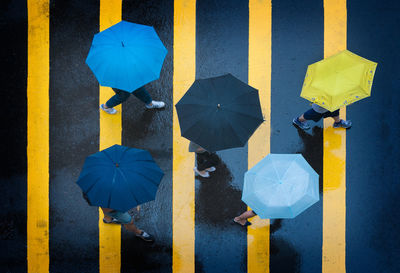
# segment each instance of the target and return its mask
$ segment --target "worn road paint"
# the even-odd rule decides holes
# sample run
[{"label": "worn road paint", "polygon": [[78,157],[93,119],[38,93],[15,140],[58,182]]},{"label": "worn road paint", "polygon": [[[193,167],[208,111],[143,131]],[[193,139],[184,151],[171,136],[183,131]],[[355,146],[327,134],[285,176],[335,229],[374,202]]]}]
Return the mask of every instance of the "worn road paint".
[{"label": "worn road paint", "polygon": [[28,10],[28,70],[27,93],[28,103],[27,136],[27,159],[28,163],[27,184],[27,249],[28,271],[34,273],[49,272],[49,0],[28,0],[27,4]]},{"label": "worn road paint", "polygon": [[[104,216],[100,208],[99,211],[99,265],[100,273],[116,272],[120,272],[121,264],[121,225],[110,225],[104,224],[102,220]],[[103,111],[99,110],[100,114],[100,150],[105,149],[115,144],[121,144],[122,126],[121,116],[122,112],[122,107],[120,105],[115,107],[119,113],[112,115],[108,114]],[[101,31],[121,21],[122,15],[122,0],[100,0],[100,31]],[[106,102],[114,93],[111,88],[100,86],[99,95],[99,100],[101,104]]]},{"label": "worn road paint", "polygon": [[[195,271],[194,247],[195,243],[194,219],[195,209],[195,199],[194,176],[193,170],[194,162],[194,154],[188,152],[189,141],[181,137],[179,124],[175,107],[173,113],[173,214],[173,272],[191,273]],[[195,64],[196,4],[196,0],[174,0],[174,37],[173,60],[173,104],[176,104],[195,80]]]},{"label": "worn road paint", "polygon": [[[264,157],[270,153],[270,128],[271,106],[271,34],[272,12],[271,1],[267,0],[249,0],[249,63],[248,82],[250,86],[258,89],[263,115],[265,120],[249,140],[248,143],[248,168],[251,168]],[[252,225],[247,227],[247,268],[249,273],[262,272],[269,272],[269,220],[262,220],[257,216],[251,219]]]},{"label": "worn road paint", "polygon": [[[323,135],[324,141],[323,164],[323,250],[322,271],[325,273],[339,273],[346,272],[345,257],[346,243],[345,239],[346,217],[346,129],[332,129],[333,119],[324,119],[324,130]],[[324,0],[324,57],[326,58],[346,48],[347,17],[346,0]],[[346,107],[340,109],[340,117],[346,120]]]}]

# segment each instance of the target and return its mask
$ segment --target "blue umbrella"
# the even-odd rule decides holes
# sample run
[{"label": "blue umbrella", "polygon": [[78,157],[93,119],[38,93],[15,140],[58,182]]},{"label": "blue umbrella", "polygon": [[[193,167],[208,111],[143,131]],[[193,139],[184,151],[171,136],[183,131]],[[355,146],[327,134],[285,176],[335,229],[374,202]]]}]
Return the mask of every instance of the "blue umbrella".
[{"label": "blue umbrella", "polygon": [[269,154],[252,168],[245,173],[243,193],[242,194],[242,200],[260,216],[260,218],[269,219],[294,218],[319,200],[319,176],[300,154]]},{"label": "blue umbrella", "polygon": [[114,145],[102,151],[96,153],[86,158],[84,165],[77,183],[88,198],[91,205],[113,209],[124,212],[143,203],[154,200],[158,187],[163,176],[163,172],[156,164],[148,151],[118,145]]},{"label": "blue umbrella", "polygon": [[144,85],[158,78],[167,52],[167,50],[159,38],[153,27],[149,26],[132,23],[126,21],[122,21],[95,35],[93,39],[92,44],[86,62],[93,72],[101,85],[120,89],[131,92]]}]

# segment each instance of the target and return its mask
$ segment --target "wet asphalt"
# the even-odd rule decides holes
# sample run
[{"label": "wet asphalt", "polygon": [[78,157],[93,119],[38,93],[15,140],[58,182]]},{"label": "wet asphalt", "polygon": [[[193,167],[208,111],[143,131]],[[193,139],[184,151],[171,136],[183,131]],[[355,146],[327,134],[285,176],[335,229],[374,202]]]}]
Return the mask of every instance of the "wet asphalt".
[{"label": "wet asphalt", "polygon": [[[353,127],[347,131],[346,178],[346,272],[399,272],[400,212],[396,209],[400,188],[400,92],[399,48],[400,4],[394,1],[363,0],[347,0],[347,49],[378,63],[371,96],[347,108],[347,117],[353,121]],[[99,28],[99,0],[51,1],[50,6],[50,239],[50,272],[98,272],[98,209],[87,205],[75,183],[85,158],[99,149],[98,83],[85,62],[92,38]],[[321,272],[322,249],[322,169],[323,145],[322,122],[317,123],[308,133],[297,129],[291,123],[292,118],[308,109],[310,104],[299,96],[307,65],[323,58],[323,1],[313,0],[302,1],[281,0],[272,2],[271,146],[271,153],[301,153],[320,176],[320,201],[294,219],[271,221],[270,250],[270,272]],[[153,245],[138,240],[123,229],[121,239],[121,272],[172,272],[172,143],[173,1],[140,1],[124,0],[122,18],[129,21],[154,26],[168,51],[160,78],[146,86],[153,98],[167,102],[166,110],[147,111],[134,96],[124,103],[122,121],[122,145],[148,150],[165,173],[156,200],[131,211],[138,226],[153,234],[157,240]],[[1,118],[1,151],[3,156],[0,180],[1,199],[0,236],[1,243],[0,266],[2,272],[26,272],[26,144],[27,19],[26,0],[7,0],[0,3],[0,34],[8,39],[1,43],[3,106]],[[246,272],[247,266],[246,230],[231,224],[232,218],[247,208],[240,200],[244,174],[247,169],[247,147],[218,152],[221,162],[211,179],[195,179],[195,262],[196,272]],[[196,24],[196,78],[205,78],[230,73],[246,83],[248,76],[248,1],[198,0]]]}]

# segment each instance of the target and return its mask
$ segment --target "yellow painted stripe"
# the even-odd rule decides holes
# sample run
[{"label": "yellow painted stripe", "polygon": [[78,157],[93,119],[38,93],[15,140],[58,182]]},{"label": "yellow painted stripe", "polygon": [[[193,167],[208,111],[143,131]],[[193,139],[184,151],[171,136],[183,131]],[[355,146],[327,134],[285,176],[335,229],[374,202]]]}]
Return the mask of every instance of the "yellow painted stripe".
[{"label": "yellow painted stripe", "polygon": [[[339,273],[346,272],[345,259],[345,236],[346,214],[346,131],[343,129],[332,129],[332,119],[324,119],[324,128],[323,177],[323,250],[322,272],[327,273]],[[324,0],[324,58],[328,57],[346,48],[347,17],[346,0]],[[340,112],[342,119],[346,119],[346,108],[342,108]]]},{"label": "yellow painted stripe", "polygon": [[49,272],[49,0],[27,0],[28,16],[28,68],[27,91],[27,186],[27,254],[28,272],[36,273]]},{"label": "yellow painted stripe", "polygon": [[[188,152],[189,141],[181,137],[179,125],[175,107],[174,106],[173,117],[173,272],[191,273],[195,271],[194,249],[195,243],[195,224],[194,219],[195,207],[194,175],[193,171],[194,161],[194,154]],[[195,79],[195,38],[196,16],[196,0],[174,0],[174,28],[173,75],[173,103],[176,104],[188,89]]]},{"label": "yellow painted stripe", "polygon": [[[120,272],[121,262],[121,227],[118,225],[107,225],[102,222],[104,216],[100,208],[99,211],[99,263],[100,273]],[[110,115],[100,110],[100,151],[115,144],[121,144],[122,124],[121,117],[122,109],[120,105],[114,108],[118,109],[118,113],[114,115]],[[122,15],[122,0],[100,0],[100,31],[101,31],[121,21]],[[105,103],[114,93],[111,88],[100,86],[99,97],[100,103]]]},{"label": "yellow painted stripe", "polygon": [[[263,158],[270,153],[270,127],[271,105],[271,34],[272,11],[270,0],[249,0],[249,56],[248,81],[250,85],[259,90],[260,101],[265,121],[257,130],[250,139],[248,143],[248,169],[252,167]],[[252,225],[248,227],[247,239],[248,269],[248,273],[265,272],[269,272],[269,220],[262,220],[257,216],[251,219]]]}]

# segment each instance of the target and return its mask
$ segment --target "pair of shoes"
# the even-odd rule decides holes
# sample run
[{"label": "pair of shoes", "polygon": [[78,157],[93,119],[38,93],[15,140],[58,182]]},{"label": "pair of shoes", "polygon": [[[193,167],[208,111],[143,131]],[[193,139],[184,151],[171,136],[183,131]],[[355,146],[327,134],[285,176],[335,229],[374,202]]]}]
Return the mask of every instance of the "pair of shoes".
[{"label": "pair of shoes", "polygon": [[117,220],[118,219],[112,218],[112,220],[111,221],[107,221],[104,217],[103,219],[103,222],[107,224],[120,224],[122,223]]},{"label": "pair of shoes", "polygon": [[204,170],[208,171],[206,172],[213,172],[217,169],[213,166]]},{"label": "pair of shoes", "polygon": [[198,167],[194,167],[194,172],[195,170],[196,175],[200,175],[202,177],[206,178],[210,177],[210,175],[207,171],[205,174],[200,173],[200,171],[196,168]]},{"label": "pair of shoes", "polygon": [[117,112],[117,110],[113,108],[105,108],[105,106],[106,105],[102,104],[100,105],[100,109],[104,111],[109,114],[116,114]]},{"label": "pair of shoes", "polygon": [[154,237],[146,232],[144,231],[142,231],[141,234],[135,234],[135,236],[145,241],[150,242],[154,242]]},{"label": "pair of shoes", "polygon": [[156,109],[163,108],[165,107],[165,103],[161,101],[152,101],[150,104],[146,104],[146,108],[149,109],[153,109],[158,108]]},{"label": "pair of shoes", "polygon": [[301,129],[306,130],[310,129],[310,127],[306,121],[302,122],[300,121],[298,117],[297,117],[293,119],[293,124],[297,126]]},{"label": "pair of shoes", "polygon": [[246,227],[251,225],[252,223],[246,220],[245,224],[243,225],[239,222],[234,219],[233,218],[233,222],[243,227]]},{"label": "pair of shoes", "polygon": [[341,119],[339,122],[335,122],[333,125],[333,128],[343,128],[347,129],[351,127],[352,126],[352,122],[349,120],[346,121]]}]

